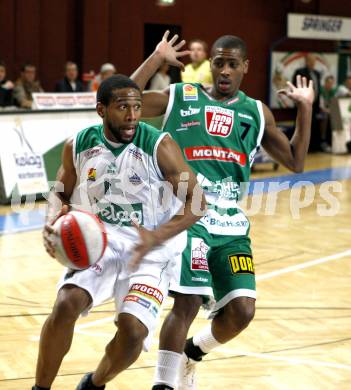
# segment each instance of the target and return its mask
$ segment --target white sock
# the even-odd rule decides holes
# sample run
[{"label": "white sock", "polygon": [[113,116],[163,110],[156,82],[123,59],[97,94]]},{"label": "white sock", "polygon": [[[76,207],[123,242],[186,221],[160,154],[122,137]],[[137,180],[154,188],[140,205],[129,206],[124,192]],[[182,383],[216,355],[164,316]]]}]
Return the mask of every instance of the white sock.
[{"label": "white sock", "polygon": [[221,343],[216,340],[212,333],[211,329],[211,325],[210,325],[200,331],[193,336],[193,341],[194,345],[199,347],[204,353],[208,353],[215,348],[223,344],[221,344]]},{"label": "white sock", "polygon": [[175,388],[177,384],[177,378],[180,367],[182,355],[173,351],[159,350],[158,353],[158,357],[155,375],[154,384],[165,384],[173,388]]}]

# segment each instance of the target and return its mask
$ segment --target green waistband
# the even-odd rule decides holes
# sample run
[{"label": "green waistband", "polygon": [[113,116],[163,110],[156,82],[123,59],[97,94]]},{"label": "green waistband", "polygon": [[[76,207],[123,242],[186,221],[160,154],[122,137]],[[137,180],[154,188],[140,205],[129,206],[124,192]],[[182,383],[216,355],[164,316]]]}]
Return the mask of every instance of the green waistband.
[{"label": "green waistband", "polygon": [[211,210],[209,209],[216,211],[219,215],[223,216],[224,215],[233,216],[241,212],[241,210],[237,208],[226,208],[218,207],[217,205],[213,204],[208,204],[208,209]]}]

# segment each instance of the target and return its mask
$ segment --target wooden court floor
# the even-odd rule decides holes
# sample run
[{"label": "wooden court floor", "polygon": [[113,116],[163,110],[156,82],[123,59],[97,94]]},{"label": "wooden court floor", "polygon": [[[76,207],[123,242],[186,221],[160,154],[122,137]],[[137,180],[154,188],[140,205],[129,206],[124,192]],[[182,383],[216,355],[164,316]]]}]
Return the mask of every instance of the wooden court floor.
[{"label": "wooden court floor", "polygon": [[[307,187],[303,192],[299,188],[279,192],[277,206],[272,215],[265,215],[264,210],[273,210],[267,195],[263,196],[263,205],[261,211],[250,217],[252,225],[251,232],[256,268],[258,296],[256,317],[247,330],[238,337],[209,355],[198,367],[198,389],[285,390],[351,390],[351,179],[340,180],[341,191],[333,194],[339,207],[334,216],[320,216],[318,210],[328,203],[320,192],[320,184],[315,187],[316,195],[312,203],[298,214],[294,208],[299,199],[307,194]],[[54,301],[56,282],[62,270],[61,266],[46,255],[41,243],[41,232],[37,230],[31,232],[3,235],[0,239],[0,390],[30,389],[33,380],[40,329]],[[115,331],[112,320],[114,313],[113,303],[107,303],[95,309],[88,318],[79,321],[71,350],[65,359],[52,389],[75,389],[83,373],[94,369],[103,352],[104,347]],[[108,389],[142,390],[151,388],[157,349],[155,344],[151,352],[142,354],[136,363],[107,386]],[[331,167],[351,167],[351,157],[322,155],[308,156],[307,170],[321,169]],[[200,314],[192,327],[191,333],[205,325],[204,312]],[[259,169],[253,177],[273,176],[272,171]],[[8,208],[2,207],[0,214],[9,212]],[[170,299],[166,305],[165,313],[169,310],[171,303]],[[286,174],[281,168],[276,174]]]}]

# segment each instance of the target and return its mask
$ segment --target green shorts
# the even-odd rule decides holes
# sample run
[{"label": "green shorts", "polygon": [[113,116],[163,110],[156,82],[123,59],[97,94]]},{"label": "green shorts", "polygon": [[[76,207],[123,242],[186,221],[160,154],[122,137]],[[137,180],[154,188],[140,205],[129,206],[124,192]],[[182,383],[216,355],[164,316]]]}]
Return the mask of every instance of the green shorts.
[{"label": "green shorts", "polygon": [[251,241],[247,235],[237,236],[217,235],[209,233],[204,226],[196,224],[179,236],[179,244],[184,249],[175,263],[175,267],[170,287],[170,291],[186,294],[195,294],[205,296],[214,296],[216,303],[214,312],[225,306],[228,302],[237,297],[247,297],[256,298],[256,289],[254,265],[252,260]]}]

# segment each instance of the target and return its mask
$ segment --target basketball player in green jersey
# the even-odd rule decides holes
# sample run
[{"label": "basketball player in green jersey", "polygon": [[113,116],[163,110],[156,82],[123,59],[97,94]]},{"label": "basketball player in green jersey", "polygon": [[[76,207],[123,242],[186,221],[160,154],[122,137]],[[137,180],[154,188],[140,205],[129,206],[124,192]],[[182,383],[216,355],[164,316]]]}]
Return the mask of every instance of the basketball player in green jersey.
[{"label": "basketball player in green jersey", "polygon": [[[207,214],[187,231],[186,235],[178,239],[183,251],[174,279],[170,286],[175,298],[172,310],[167,317],[161,330],[158,361],[153,389],[195,389],[194,367],[196,362],[213,349],[231,340],[247,327],[254,316],[256,295],[254,269],[249,236],[249,222],[236,202],[240,199],[242,183],[249,182],[250,168],[255,154],[261,144],[274,159],[294,172],[302,172],[310,138],[311,110],[314,95],[312,83],[307,86],[307,80],[299,77],[296,87],[289,82],[283,92],[297,104],[296,128],[291,141],[276,127],[272,113],[263,103],[247,96],[239,90],[241,82],[249,67],[246,45],[240,38],[233,36],[222,36],[214,44],[211,51],[211,70],[213,78],[213,86],[206,90],[199,84],[192,83],[171,85],[170,89],[160,92],[143,92],[143,117],[165,114],[163,129],[169,132],[182,149],[185,158],[194,171],[204,190],[209,205]],[[185,42],[176,43],[178,37],[174,36],[168,43],[168,31],[152,55],[135,71],[132,78],[143,91],[148,80],[164,62],[183,68],[178,58],[187,53],[180,51]],[[211,285],[216,302],[211,325],[186,340],[188,330],[197,313],[202,302],[201,296],[211,295]],[[177,385],[177,371],[180,366],[186,369],[179,376]]]}]

